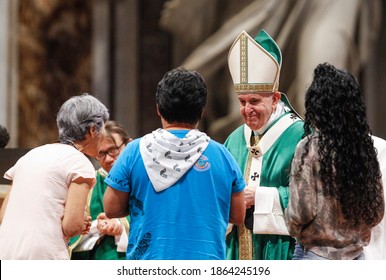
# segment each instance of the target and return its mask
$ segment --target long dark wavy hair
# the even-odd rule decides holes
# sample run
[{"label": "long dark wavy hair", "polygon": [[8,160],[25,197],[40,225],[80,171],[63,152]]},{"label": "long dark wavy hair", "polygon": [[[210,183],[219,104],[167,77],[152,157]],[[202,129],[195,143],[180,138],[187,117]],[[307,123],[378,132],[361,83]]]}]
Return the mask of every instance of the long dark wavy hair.
[{"label": "long dark wavy hair", "polygon": [[[305,101],[305,132],[304,136],[310,138],[316,130],[318,137],[318,151],[320,166],[320,174],[324,187],[323,191],[325,196],[331,196],[337,199],[341,205],[344,216],[355,224],[366,224],[374,226],[379,217],[380,209],[383,205],[381,175],[376,151],[374,147],[370,129],[367,121],[364,100],[359,86],[355,79],[350,73],[338,69],[327,63],[317,65],[314,71],[314,79],[307,91]],[[305,150],[302,156],[301,167],[304,163],[304,157],[308,154],[310,140],[308,141]]]}]

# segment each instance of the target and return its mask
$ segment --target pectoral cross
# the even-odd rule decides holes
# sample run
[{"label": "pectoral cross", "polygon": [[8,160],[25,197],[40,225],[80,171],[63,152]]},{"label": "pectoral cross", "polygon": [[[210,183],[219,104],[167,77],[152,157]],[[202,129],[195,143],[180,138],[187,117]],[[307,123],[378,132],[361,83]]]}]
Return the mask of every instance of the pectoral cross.
[{"label": "pectoral cross", "polygon": [[254,172],[254,173],[251,177],[251,178],[254,182],[256,179],[257,178],[259,178],[259,174],[256,173],[258,172]]}]

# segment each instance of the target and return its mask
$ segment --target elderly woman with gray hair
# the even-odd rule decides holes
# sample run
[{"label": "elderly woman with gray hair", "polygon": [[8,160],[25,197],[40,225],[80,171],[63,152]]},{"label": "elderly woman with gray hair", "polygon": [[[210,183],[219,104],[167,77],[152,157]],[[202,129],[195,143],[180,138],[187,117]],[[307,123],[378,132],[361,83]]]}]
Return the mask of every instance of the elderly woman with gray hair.
[{"label": "elderly woman with gray hair", "polygon": [[91,162],[85,155],[94,157],[98,154],[101,142],[105,137],[104,126],[109,117],[108,109],[92,95],[84,94],[69,99],[62,105],[57,115],[57,123],[59,134],[59,142],[45,145],[35,148],[19,159],[16,164],[5,173],[4,178],[11,180],[13,184],[7,194],[0,212],[0,259],[69,259],[67,244],[69,237],[88,232],[90,225],[90,217],[84,214],[88,193],[95,183],[95,170]]}]

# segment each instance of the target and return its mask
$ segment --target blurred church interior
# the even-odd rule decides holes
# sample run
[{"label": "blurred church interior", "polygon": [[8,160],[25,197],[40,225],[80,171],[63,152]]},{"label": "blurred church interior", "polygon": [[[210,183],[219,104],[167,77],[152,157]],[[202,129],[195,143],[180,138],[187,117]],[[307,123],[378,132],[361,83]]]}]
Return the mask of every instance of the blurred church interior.
[{"label": "blurred church interior", "polygon": [[200,129],[219,142],[223,142],[231,131],[241,124],[241,120],[227,65],[227,55],[232,42],[243,29],[254,37],[262,27],[276,40],[282,51],[283,59],[279,91],[285,92],[298,112],[302,115],[305,90],[311,80],[314,67],[319,63],[328,61],[337,67],[351,71],[360,82],[366,101],[369,121],[374,135],[386,138],[386,56],[386,0],[194,0],[7,0],[0,0],[0,123],[7,128],[11,136],[8,148],[30,148],[57,141],[55,115],[60,105],[71,96],[85,91],[94,95],[104,102],[111,112],[111,118],[123,123],[133,137],[139,137],[159,127],[160,122],[155,110],[155,90],[158,82],[166,71],[178,66],[199,71],[205,77],[209,90],[209,99],[205,116],[200,125]]}]

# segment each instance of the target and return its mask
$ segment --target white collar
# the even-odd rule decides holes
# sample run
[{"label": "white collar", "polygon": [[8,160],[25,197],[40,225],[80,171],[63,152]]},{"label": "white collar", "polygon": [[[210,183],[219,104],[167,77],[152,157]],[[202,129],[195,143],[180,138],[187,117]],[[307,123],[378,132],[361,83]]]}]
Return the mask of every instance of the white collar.
[{"label": "white collar", "polygon": [[254,130],[254,135],[260,135],[264,134],[267,128],[277,119],[284,113],[290,110],[284,103],[280,100],[277,105],[275,111],[273,112],[268,120],[264,126],[257,130]]}]

